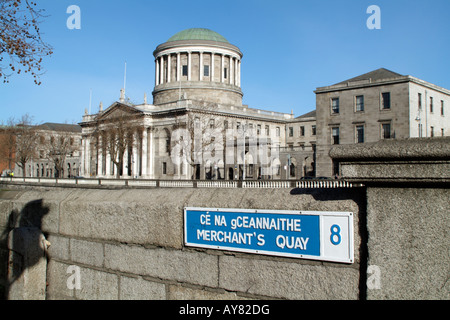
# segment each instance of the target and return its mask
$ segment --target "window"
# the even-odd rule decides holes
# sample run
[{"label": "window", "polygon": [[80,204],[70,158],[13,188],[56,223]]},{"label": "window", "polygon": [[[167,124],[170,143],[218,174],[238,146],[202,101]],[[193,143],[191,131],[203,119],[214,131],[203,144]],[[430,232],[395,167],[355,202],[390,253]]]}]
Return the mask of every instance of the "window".
[{"label": "window", "polygon": [[390,92],[384,92],[386,93],[382,93],[382,109],[390,109],[391,107],[390,96]]},{"label": "window", "polygon": [[430,113],[433,113],[434,112],[433,108],[434,110],[433,105],[433,97],[430,97]]},{"label": "window", "polygon": [[364,125],[360,125],[356,126],[356,142],[359,143],[364,143]]},{"label": "window", "polygon": [[228,72],[227,68],[224,68],[224,79],[227,79],[227,70]]},{"label": "window", "polygon": [[293,127],[289,127],[289,137],[293,137],[294,133],[294,131]]},{"label": "window", "polygon": [[187,65],[183,65],[182,68],[182,76],[188,76],[188,67]]},{"label": "window", "polygon": [[302,126],[300,128],[300,136],[305,136],[305,128],[306,127]]},{"label": "window", "polygon": [[418,109],[421,110],[422,108],[422,94],[420,93],[418,93]]},{"label": "window", "polygon": [[266,136],[269,136],[270,132],[270,130],[269,125],[266,125],[265,128]]},{"label": "window", "polygon": [[280,137],[280,127],[276,127],[276,137]]},{"label": "window", "polygon": [[236,127],[237,130],[241,129],[241,122],[237,122]]},{"label": "window", "polygon": [[331,102],[331,106],[332,114],[339,114],[339,98],[332,98]]},{"label": "window", "polygon": [[444,100],[441,100],[441,116],[444,116]]},{"label": "window", "polygon": [[204,65],[204,75],[205,77],[209,77],[209,65]]},{"label": "window", "polygon": [[441,135],[443,138],[444,134],[444,128],[441,128]]},{"label": "window", "polygon": [[225,130],[229,128],[228,127],[229,125],[227,120],[225,120],[224,123],[224,128]]},{"label": "window", "polygon": [[260,135],[261,133],[261,125],[257,125],[257,135]]},{"label": "window", "polygon": [[164,162],[162,164],[162,172],[163,174],[167,174],[167,164],[168,163]]},{"label": "window", "polygon": [[316,134],[316,125],[312,125],[311,131],[312,129],[312,135],[315,136]]},{"label": "window", "polygon": [[432,125],[430,128],[430,136],[433,137],[434,137],[434,128]]},{"label": "window", "polygon": [[169,153],[170,153],[170,144],[171,146],[170,138],[167,138],[166,141],[166,152]]},{"label": "window", "polygon": [[387,139],[391,138],[391,127],[390,123],[385,123],[381,124],[381,129],[382,139]]},{"label": "window", "polygon": [[333,127],[332,130],[332,144],[334,145],[339,144],[339,127]]},{"label": "window", "polygon": [[360,112],[364,111],[364,96],[356,96],[356,109],[354,109],[358,112]]}]

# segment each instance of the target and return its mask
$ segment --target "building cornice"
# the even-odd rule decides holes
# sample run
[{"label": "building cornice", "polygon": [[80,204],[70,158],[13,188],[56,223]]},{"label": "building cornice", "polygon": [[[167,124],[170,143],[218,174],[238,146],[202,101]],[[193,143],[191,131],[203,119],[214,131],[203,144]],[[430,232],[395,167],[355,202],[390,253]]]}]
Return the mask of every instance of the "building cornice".
[{"label": "building cornice", "polygon": [[450,90],[443,88],[423,80],[408,75],[408,76],[397,77],[395,78],[384,79],[373,81],[371,79],[356,81],[349,81],[345,83],[322,87],[318,87],[313,93],[319,94],[340,91],[351,90],[371,87],[388,85],[404,83],[411,82],[440,92],[445,94],[450,95]]}]

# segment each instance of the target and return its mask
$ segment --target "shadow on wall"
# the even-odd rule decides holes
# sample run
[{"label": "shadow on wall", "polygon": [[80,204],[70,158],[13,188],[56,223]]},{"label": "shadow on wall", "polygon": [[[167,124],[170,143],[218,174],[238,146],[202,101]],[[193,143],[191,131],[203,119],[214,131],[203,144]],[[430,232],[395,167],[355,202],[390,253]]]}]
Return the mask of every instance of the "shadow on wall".
[{"label": "shadow on wall", "polygon": [[9,214],[7,227],[0,237],[0,247],[5,248],[10,248],[2,262],[6,275],[4,293],[0,292],[0,298],[7,299],[10,295],[11,288],[19,281],[24,281],[21,278],[23,274],[37,264],[43,258],[45,258],[47,245],[46,238],[42,231],[42,224],[44,216],[49,213],[49,208],[43,205],[43,199],[28,202],[21,211],[13,210]]}]

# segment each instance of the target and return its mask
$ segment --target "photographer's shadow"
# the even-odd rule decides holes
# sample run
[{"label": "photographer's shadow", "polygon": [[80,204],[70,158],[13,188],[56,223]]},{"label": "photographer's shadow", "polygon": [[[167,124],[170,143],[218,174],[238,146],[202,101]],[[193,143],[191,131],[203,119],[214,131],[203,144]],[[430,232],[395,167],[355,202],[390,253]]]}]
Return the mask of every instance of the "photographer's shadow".
[{"label": "photographer's shadow", "polygon": [[[43,234],[42,229],[43,218],[49,213],[49,208],[43,205],[43,199],[28,202],[20,212],[16,210],[11,211],[8,220],[8,227],[2,234],[0,239],[8,248],[7,262],[6,296],[9,299],[36,299],[45,298],[45,287],[46,261],[44,261],[49,244],[46,240],[46,236]],[[39,290],[29,290],[37,288]]]}]

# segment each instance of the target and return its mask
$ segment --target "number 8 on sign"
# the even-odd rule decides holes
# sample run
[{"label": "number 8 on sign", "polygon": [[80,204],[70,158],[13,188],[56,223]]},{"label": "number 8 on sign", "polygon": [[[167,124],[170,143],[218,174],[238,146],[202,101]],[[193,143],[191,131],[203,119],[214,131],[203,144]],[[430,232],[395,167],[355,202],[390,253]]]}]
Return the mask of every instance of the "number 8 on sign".
[{"label": "number 8 on sign", "polygon": [[331,231],[330,240],[333,245],[339,245],[341,242],[341,234],[340,236],[341,229],[339,225],[335,224],[331,226],[330,231]]}]

